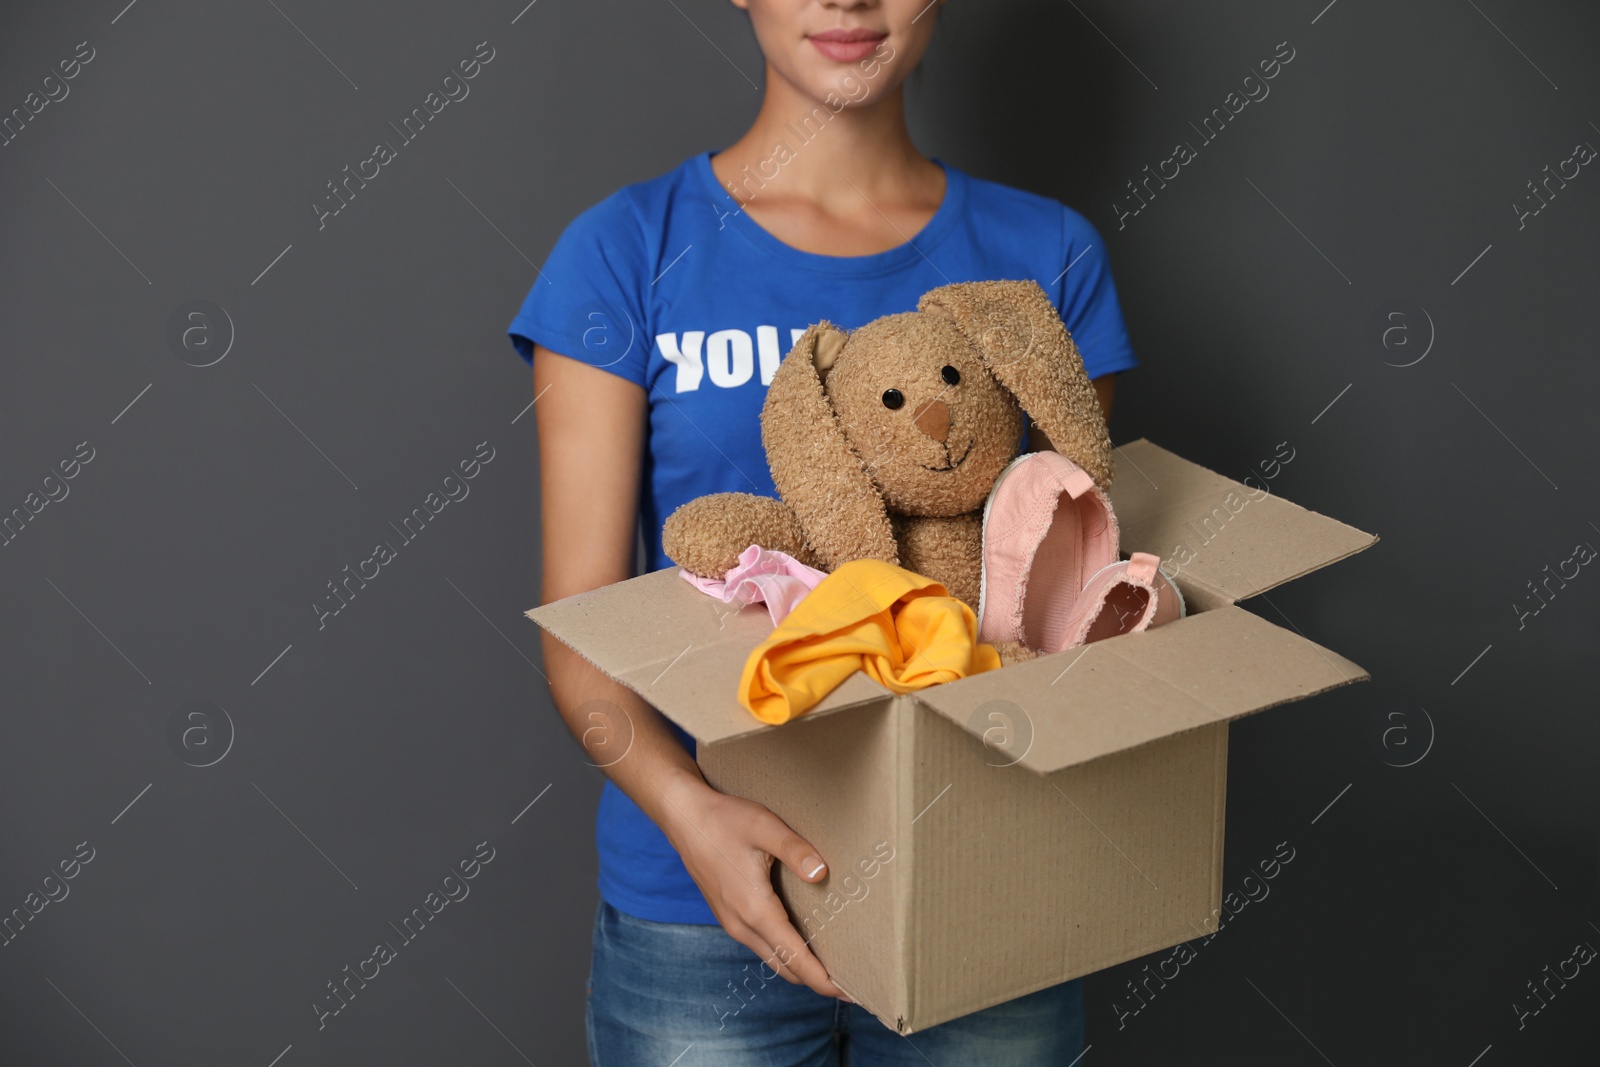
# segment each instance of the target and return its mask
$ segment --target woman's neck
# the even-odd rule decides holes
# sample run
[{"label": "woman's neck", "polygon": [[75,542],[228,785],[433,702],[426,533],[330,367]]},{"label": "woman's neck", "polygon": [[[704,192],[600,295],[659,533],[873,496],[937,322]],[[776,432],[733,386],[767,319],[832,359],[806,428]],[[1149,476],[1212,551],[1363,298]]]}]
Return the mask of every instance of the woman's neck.
[{"label": "woman's neck", "polygon": [[720,183],[762,227],[796,248],[834,255],[861,255],[902,245],[932,217],[944,197],[945,171],[918,152],[906,126],[901,86],[868,105],[841,107],[842,96],[823,103],[800,93],[769,66],[763,104],[752,126],[739,140],[713,157],[712,166]]}]

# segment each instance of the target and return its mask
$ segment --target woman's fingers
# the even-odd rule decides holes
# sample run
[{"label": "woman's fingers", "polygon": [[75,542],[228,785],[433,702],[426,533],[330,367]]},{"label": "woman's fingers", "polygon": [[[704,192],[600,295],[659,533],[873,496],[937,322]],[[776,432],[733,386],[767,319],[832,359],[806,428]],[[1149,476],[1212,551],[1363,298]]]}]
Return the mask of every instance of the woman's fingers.
[{"label": "woman's fingers", "polygon": [[730,919],[722,923],[724,930],[735,940],[761,958],[762,965],[779,975],[792,984],[801,984],[798,978],[779,962],[778,955],[764,936],[751,927],[741,922]]},{"label": "woman's fingers", "polygon": [[762,947],[753,949],[761,958],[761,966],[777,974],[792,985],[801,985],[805,984],[784,961],[792,957],[787,950],[776,949],[762,936],[756,934],[755,942]]},{"label": "woman's fingers", "polygon": [[[738,941],[759,957],[761,966],[794,985],[807,985],[789,964],[794,958],[795,953],[782,945],[782,937],[778,945],[757,929],[740,923],[739,932],[727,931]],[[831,996],[835,994],[822,990],[817,990]]]},{"label": "woman's fingers", "polygon": [[759,825],[756,846],[766,852],[807,882],[817,882],[827,874],[827,868],[817,849],[793,830],[776,815],[767,810]]},{"label": "woman's fingers", "polygon": [[833,980],[790,921],[775,895],[770,900],[770,907],[764,907],[761,914],[752,925],[755,933],[767,943],[771,953],[765,957],[771,967],[781,966],[786,976],[793,975],[792,980],[807,986],[819,994],[830,997],[844,997],[844,992]]}]

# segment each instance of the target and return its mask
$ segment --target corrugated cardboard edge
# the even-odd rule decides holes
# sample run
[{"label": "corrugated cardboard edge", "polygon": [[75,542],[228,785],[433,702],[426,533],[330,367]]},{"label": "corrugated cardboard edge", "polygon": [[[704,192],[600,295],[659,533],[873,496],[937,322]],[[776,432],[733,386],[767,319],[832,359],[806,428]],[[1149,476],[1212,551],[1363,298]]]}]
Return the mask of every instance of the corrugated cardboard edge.
[{"label": "corrugated cardboard edge", "polygon": [[[1365,534],[1370,539],[1329,558],[1323,563],[1259,588],[1238,598],[1235,603],[1253,598],[1287,583],[1301,578],[1325,567],[1356,555],[1377,544],[1381,539],[1380,535],[1362,531],[1355,527],[1349,528]],[[1330,517],[1277,496],[1276,500],[1338,523]]]},{"label": "corrugated cardboard edge", "polygon": [[1219,739],[1216,751],[1215,774],[1217,785],[1214,795],[1215,800],[1213,822],[1212,869],[1213,873],[1210,906],[1211,914],[1220,917],[1222,902],[1225,853],[1225,835],[1228,757],[1231,728],[1231,722],[1229,727],[1219,731]]},{"label": "corrugated cardboard edge", "polygon": [[535,617],[540,608],[525,610],[524,615],[546,632],[555,637],[606,677],[621,684],[626,685],[618,675],[598,662],[581,648],[569,641],[560,634],[546,627]]},{"label": "corrugated cardboard edge", "polygon": [[916,875],[916,853],[912,828],[916,778],[909,765],[916,757],[915,735],[916,717],[919,713],[915,696],[896,695],[893,709],[897,734],[894,748],[896,764],[894,768],[897,791],[895,810],[897,840],[903,843],[905,853],[902,880],[898,881],[895,911],[896,938],[899,954],[909,964],[901,971],[893,1022],[879,1015],[881,1022],[900,1033],[907,1033],[908,1020],[914,1019],[913,978],[918,962],[915,958],[915,930],[911,927],[914,913],[912,891]]}]

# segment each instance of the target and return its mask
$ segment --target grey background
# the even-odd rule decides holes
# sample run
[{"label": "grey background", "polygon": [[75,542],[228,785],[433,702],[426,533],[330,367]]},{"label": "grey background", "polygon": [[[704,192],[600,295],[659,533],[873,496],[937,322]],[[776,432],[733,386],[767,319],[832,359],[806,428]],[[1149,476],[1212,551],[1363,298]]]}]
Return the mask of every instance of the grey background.
[{"label": "grey background", "polygon": [[[85,440],[95,457],[0,555],[5,744],[0,749],[0,911],[11,912],[84,840],[95,857],[0,954],[0,1062],[22,1064],[578,1063],[594,872],[591,819],[600,783],[554,715],[536,665],[537,479],[530,378],[502,333],[565,221],[609,192],[739,136],[755,112],[761,63],[742,12],[713,2],[210,3],[7,4],[0,42],[0,109],[8,112],[84,39],[97,56],[0,156],[6,357],[0,371],[0,512],[9,513]],[[1583,939],[1598,945],[1594,659],[1600,579],[1586,569],[1521,630],[1511,605],[1583,540],[1597,545],[1594,304],[1600,175],[1587,168],[1521,231],[1510,204],[1581,140],[1600,145],[1595,6],[1574,1],[952,2],[909,99],[918,145],[973,173],[1057,197],[1085,212],[1106,238],[1141,369],[1122,378],[1112,436],[1153,440],[1239,478],[1288,440],[1296,455],[1273,485],[1285,497],[1383,536],[1371,551],[1250,604],[1370,668],[1375,681],[1236,723],[1232,735],[1225,889],[1288,841],[1297,858],[1141,1012],[1117,1022],[1139,960],[1088,980],[1089,1064],[1594,1063],[1600,978],[1587,970],[1520,1030],[1511,1002]],[[485,39],[496,58],[399,158],[320,232],[309,202]],[[320,1032],[310,1003],[483,840],[497,851],[470,887]],[[486,439],[496,457],[396,560],[320,631],[309,603]],[[1168,188],[1119,231],[1112,202],[1285,39],[1297,57]],[[221,304],[237,333],[226,359],[203,369],[180,362],[164,336],[173,309],[194,298]],[[179,706],[198,698],[219,712],[186,752],[227,752],[201,769],[168,739]],[[1413,345],[1383,347],[1384,314],[1403,308]]]}]

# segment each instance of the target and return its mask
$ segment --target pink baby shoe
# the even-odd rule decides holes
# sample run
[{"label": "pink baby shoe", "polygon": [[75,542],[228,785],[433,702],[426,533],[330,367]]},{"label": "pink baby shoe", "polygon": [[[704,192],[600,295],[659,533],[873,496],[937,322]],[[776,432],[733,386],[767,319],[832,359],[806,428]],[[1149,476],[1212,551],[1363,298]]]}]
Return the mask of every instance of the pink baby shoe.
[{"label": "pink baby shoe", "polygon": [[1176,584],[1159,569],[1160,557],[1148,553],[1134,552],[1129,560],[1109,564],[1091,577],[1076,602],[1065,630],[1064,643],[1040,647],[1041,652],[1052,652],[1128,633],[1135,633],[1182,617],[1187,612],[1183,597]]},{"label": "pink baby shoe", "polygon": [[1015,641],[1039,651],[1055,651],[1066,647],[1085,627],[1085,612],[1077,608],[1091,577],[1118,561],[1118,528],[1109,500],[1081,467],[1053,450],[1021,454],[1002,472],[985,503],[982,522],[982,563],[979,612],[981,642]]}]

